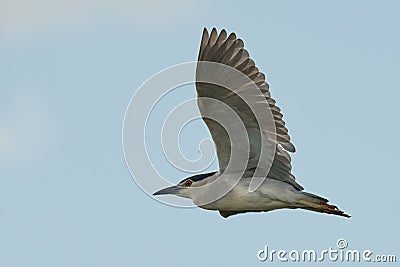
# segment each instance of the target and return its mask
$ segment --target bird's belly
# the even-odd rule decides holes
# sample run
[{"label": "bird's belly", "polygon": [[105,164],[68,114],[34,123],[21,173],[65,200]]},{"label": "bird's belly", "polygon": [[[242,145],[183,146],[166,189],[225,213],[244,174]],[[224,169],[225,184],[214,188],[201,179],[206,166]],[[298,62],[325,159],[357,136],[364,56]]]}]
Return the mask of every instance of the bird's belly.
[{"label": "bird's belly", "polygon": [[202,208],[212,210],[229,210],[242,211],[259,210],[265,211],[272,210],[288,206],[283,202],[279,200],[249,196],[237,198],[231,198],[228,194],[222,198],[216,201],[200,207]]},{"label": "bird's belly", "polygon": [[249,192],[249,188],[247,183],[241,183],[236,186],[227,194],[218,200],[206,205],[202,205],[201,208],[212,210],[223,210],[230,211],[228,210],[243,211],[266,211],[288,207],[296,200],[298,195],[293,187],[289,184],[274,180],[268,179],[260,187],[260,188],[253,192]]}]

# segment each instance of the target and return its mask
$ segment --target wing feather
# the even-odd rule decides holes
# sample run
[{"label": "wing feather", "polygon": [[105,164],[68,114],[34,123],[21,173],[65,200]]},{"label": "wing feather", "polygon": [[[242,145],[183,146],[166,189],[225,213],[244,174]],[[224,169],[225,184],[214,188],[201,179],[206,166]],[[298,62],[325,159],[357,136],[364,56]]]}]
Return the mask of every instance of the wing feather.
[{"label": "wing feather", "polygon": [[[248,76],[255,85],[259,88],[268,104],[271,111],[276,132],[276,138],[274,141],[276,147],[275,154],[268,176],[270,178],[280,180],[291,184],[297,189],[302,190],[302,187],[295,181],[295,177],[291,173],[292,168],[290,155],[286,151],[295,152],[295,147],[291,142],[289,134],[280,109],[276,104],[276,102],[271,96],[268,85],[265,80],[265,75],[259,71],[254,62],[250,57],[248,51],[244,48],[244,44],[242,40],[237,38],[235,33],[228,34],[224,29],[218,34],[214,27],[210,34],[204,29],[199,51],[198,62],[204,61],[221,63],[232,67]],[[249,115],[250,111],[241,107],[243,105],[238,98],[234,98],[235,93],[246,90],[246,85],[243,85],[239,88],[235,88],[235,92],[230,92],[219,86],[196,82],[196,88],[199,96],[218,99],[222,99],[231,106],[238,112],[247,129],[258,125],[253,120],[254,116]],[[230,150],[229,137],[222,127],[215,122],[209,119],[203,118],[209,129],[215,143],[220,164],[220,169],[224,169],[230,156]],[[210,107],[199,105],[200,112],[202,113]],[[254,168],[254,165],[248,164],[248,169]],[[261,140],[249,140],[256,143]],[[250,151],[250,156],[255,154]],[[250,136],[255,139],[258,137]]]}]

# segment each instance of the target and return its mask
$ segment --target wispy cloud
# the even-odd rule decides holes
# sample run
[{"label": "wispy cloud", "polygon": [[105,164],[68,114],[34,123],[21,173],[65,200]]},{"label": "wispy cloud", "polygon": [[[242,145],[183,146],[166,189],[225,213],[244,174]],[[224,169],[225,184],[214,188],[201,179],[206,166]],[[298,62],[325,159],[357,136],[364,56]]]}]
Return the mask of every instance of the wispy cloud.
[{"label": "wispy cloud", "polygon": [[21,0],[7,1],[0,2],[0,34],[3,38],[12,39],[39,32],[54,31],[61,31],[67,28],[73,28],[73,30],[80,30],[110,23],[116,23],[121,26],[134,30],[141,31],[145,31],[150,30],[156,26],[158,31],[173,26],[190,22],[193,18],[207,16],[212,13],[198,12],[209,1],[191,1],[177,0],[167,1],[161,0],[137,1],[119,0],[121,1],[69,0],[54,1],[48,0]]},{"label": "wispy cloud", "polygon": [[50,148],[51,144],[51,139],[55,121],[52,117],[51,113],[43,96],[33,88],[20,88],[20,89],[1,94],[0,123],[0,163],[3,167],[8,166],[13,166],[28,163],[35,163],[43,161],[43,158]]}]

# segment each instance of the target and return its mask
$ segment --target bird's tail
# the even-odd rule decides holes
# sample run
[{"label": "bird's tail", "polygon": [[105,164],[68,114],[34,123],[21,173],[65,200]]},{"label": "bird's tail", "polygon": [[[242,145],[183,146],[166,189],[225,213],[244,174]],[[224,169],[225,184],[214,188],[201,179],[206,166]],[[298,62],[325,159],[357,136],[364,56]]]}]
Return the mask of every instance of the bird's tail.
[{"label": "bird's tail", "polygon": [[351,216],[345,213],[339,209],[334,205],[328,204],[328,200],[319,196],[310,193],[304,192],[300,192],[301,194],[301,198],[296,202],[298,203],[300,208],[318,212],[336,215],[345,217],[350,218]]}]

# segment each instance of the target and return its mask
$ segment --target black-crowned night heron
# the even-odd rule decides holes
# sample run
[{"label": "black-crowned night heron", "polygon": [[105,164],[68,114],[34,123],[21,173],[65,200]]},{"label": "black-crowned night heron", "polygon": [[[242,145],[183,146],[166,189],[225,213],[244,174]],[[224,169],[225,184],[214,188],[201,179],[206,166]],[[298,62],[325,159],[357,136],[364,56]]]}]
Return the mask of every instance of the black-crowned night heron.
[{"label": "black-crowned night heron", "polygon": [[[215,143],[220,170],[216,172],[197,175],[185,179],[176,185],[157,191],[154,195],[172,194],[178,196],[192,199],[197,206],[210,210],[218,210],[223,217],[228,217],[239,213],[268,211],[285,208],[298,208],[341,216],[350,217],[335,206],[328,204],[328,200],[319,196],[303,191],[303,187],[297,183],[291,172],[291,159],[288,152],[295,152],[295,148],[291,141],[280,110],[276,105],[269,92],[269,86],[265,81],[265,77],[257,68],[244,47],[243,40],[237,39],[233,32],[228,36],[224,29],[218,34],[215,28],[209,33],[204,29],[200,48],[196,73],[196,88],[198,95],[198,107]],[[243,172],[234,168],[242,163],[232,157],[241,156],[241,142],[235,142],[225,128],[235,124],[227,119],[226,126],[209,118],[215,115],[228,114],[228,111],[222,111],[222,106],[215,105],[206,99],[216,99],[226,105],[237,114],[247,134],[248,140],[247,146],[249,151],[246,157]],[[204,82],[199,76],[216,76],[228,80],[238,79],[236,74],[230,74],[226,71],[211,70],[213,67],[199,65],[201,62],[211,62],[226,66],[245,75],[257,87],[258,95],[253,94],[246,100],[237,96],[242,92],[248,92],[250,87],[246,84],[238,80],[232,82],[229,90],[220,85]],[[255,98],[260,96],[265,102],[270,111],[271,115],[266,123],[272,124],[274,128],[273,134],[267,130],[261,130],[260,122],[253,113],[252,106],[261,102]],[[254,191],[249,189],[259,167],[268,171],[258,179]],[[263,149],[273,152],[268,166],[268,152],[262,156]]]}]

